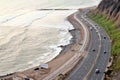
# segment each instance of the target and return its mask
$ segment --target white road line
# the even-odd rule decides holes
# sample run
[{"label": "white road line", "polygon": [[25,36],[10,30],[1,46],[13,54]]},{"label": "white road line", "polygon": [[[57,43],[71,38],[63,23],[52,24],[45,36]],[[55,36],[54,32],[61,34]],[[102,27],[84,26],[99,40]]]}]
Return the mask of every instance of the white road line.
[{"label": "white road line", "polygon": [[82,18],[94,27],[94,30],[95,28],[98,33],[99,39],[100,39],[100,43],[98,53],[93,65],[92,66],[91,68],[84,79],[84,80],[88,80],[88,78],[93,69],[95,65],[95,63],[96,63],[100,53],[101,47],[101,36],[99,31],[94,24],[93,24],[88,20],[85,18],[83,17],[85,16],[81,16]]}]

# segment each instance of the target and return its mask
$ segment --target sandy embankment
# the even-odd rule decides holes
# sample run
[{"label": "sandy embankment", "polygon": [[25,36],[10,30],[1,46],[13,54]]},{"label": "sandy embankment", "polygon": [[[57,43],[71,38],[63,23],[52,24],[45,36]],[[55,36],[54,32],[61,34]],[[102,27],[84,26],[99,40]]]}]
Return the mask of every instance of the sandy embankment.
[{"label": "sandy embankment", "polygon": [[41,80],[46,77],[46,76],[50,74],[56,70],[64,64],[70,59],[71,59],[73,55],[77,54],[77,53],[79,50],[81,46],[84,35],[83,29],[82,28],[80,24],[81,23],[79,23],[74,19],[73,14],[71,15],[67,18],[71,23],[73,25],[74,29],[69,31],[72,35],[73,37],[71,40],[71,44],[70,44],[66,46],[61,46],[63,49],[60,54],[60,55],[53,59],[52,61],[48,62],[49,68],[50,69],[45,69],[33,70],[39,66],[23,71],[24,72],[18,72],[14,73],[15,74],[9,77],[14,77],[12,76],[19,78],[21,79],[19,80],[22,80],[23,77],[27,77],[32,78],[36,80]]}]

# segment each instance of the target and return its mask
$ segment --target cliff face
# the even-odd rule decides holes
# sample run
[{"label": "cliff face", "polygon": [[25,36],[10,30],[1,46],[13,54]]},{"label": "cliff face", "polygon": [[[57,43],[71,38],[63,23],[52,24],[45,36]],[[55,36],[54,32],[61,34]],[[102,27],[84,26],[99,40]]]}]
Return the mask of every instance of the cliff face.
[{"label": "cliff face", "polygon": [[97,10],[99,12],[105,14],[107,14],[108,19],[109,18],[113,18],[118,26],[120,26],[120,0],[102,0],[100,4],[98,5]]}]

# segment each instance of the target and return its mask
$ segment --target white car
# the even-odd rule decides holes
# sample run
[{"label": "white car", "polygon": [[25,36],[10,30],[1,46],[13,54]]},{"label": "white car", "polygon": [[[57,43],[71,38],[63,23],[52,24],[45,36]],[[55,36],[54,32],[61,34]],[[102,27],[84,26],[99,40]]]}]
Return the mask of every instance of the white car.
[{"label": "white car", "polygon": [[90,27],[90,30],[92,30],[92,27]]},{"label": "white car", "polygon": [[100,73],[100,71],[101,70],[97,69],[95,71],[96,74]]}]

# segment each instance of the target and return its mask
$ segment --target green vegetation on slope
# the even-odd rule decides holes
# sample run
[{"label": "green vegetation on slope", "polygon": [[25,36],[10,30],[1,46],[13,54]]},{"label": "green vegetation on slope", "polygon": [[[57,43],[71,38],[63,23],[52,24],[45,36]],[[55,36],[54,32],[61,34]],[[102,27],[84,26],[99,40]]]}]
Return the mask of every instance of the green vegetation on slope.
[{"label": "green vegetation on slope", "polygon": [[112,41],[111,55],[115,58],[114,59],[112,67],[113,70],[117,70],[120,69],[120,31],[117,27],[117,25],[115,25],[114,21],[111,19],[107,19],[105,15],[98,13],[96,14],[91,12],[91,14],[90,12],[88,16],[95,21],[104,28],[110,37]]}]

